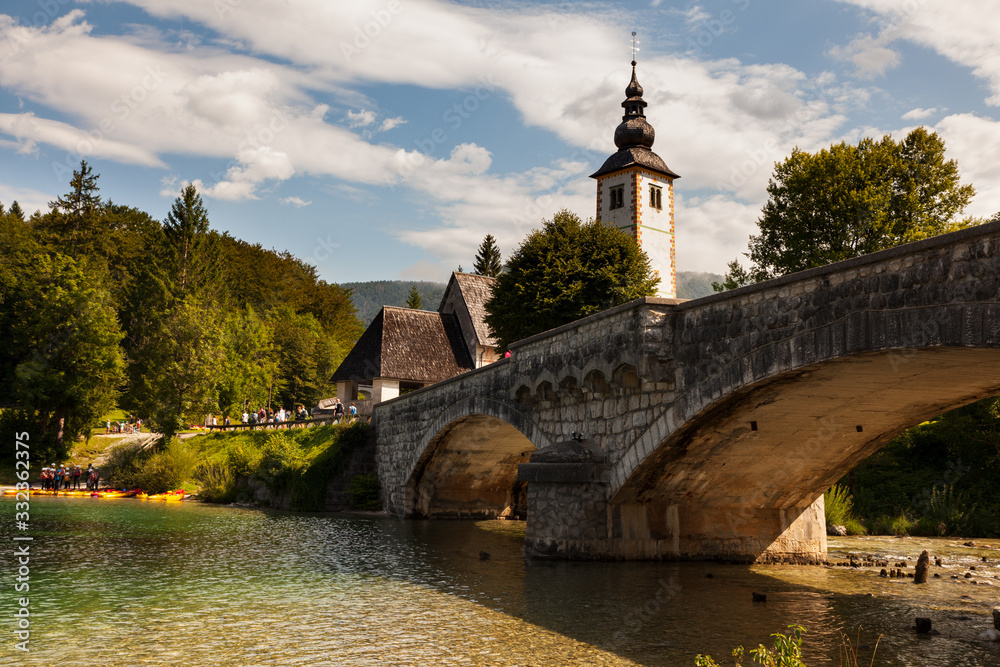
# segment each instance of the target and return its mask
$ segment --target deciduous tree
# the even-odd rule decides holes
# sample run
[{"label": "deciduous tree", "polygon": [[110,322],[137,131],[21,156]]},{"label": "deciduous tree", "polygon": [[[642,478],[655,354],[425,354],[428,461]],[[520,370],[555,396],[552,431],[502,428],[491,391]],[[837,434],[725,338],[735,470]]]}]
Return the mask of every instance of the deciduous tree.
[{"label": "deciduous tree", "polygon": [[648,258],[631,236],[617,229],[593,221],[584,223],[574,214],[563,210],[530,234],[510,257],[494,288],[493,295],[486,305],[486,321],[503,348],[515,341],[640,297],[653,295],[658,281],[650,267]]},{"label": "deciduous tree", "polygon": [[948,232],[965,224],[958,218],[975,193],[971,185],[961,185],[957,162],[945,159],[945,145],[939,136],[920,127],[898,143],[889,134],[878,141],[867,137],[855,146],[843,142],[813,154],[797,149],[783,162],[777,165],[768,187],[769,198],[758,221],[759,233],[750,237],[749,249],[750,269],[731,263],[725,281],[713,285],[717,291],[878,251],[892,246]]}]

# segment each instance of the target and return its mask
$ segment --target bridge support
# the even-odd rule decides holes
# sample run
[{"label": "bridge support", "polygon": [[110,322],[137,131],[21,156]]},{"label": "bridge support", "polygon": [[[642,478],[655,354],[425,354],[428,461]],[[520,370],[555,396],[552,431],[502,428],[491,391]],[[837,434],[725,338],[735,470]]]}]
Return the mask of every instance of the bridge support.
[{"label": "bridge support", "polygon": [[823,497],[804,507],[790,509],[734,507],[705,507],[657,502],[626,504],[614,504],[609,497],[609,486],[599,450],[591,444],[569,441],[537,451],[528,463],[519,465],[518,480],[527,483],[528,513],[525,548],[525,556],[547,559],[620,560],[717,560],[739,562],[770,562],[817,563],[825,561],[827,547]]}]

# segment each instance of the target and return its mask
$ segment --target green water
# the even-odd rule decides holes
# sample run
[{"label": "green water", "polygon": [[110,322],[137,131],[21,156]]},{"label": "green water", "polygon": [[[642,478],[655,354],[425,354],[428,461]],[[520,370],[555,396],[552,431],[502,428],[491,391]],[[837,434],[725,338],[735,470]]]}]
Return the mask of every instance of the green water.
[{"label": "green water", "polygon": [[[166,504],[124,500],[33,498],[31,502],[31,650],[27,654],[14,650],[14,614],[20,594],[13,592],[13,500],[0,501],[0,564],[4,585],[0,601],[0,665],[536,665],[690,665],[699,651],[724,662],[733,646],[770,642],[768,635],[795,622],[807,626],[806,655],[810,666],[837,665],[841,629],[871,646],[881,633],[876,665],[1000,665],[1000,645],[978,642],[974,636],[991,624],[987,615],[1000,589],[943,579],[926,588],[878,579],[877,573],[833,568],[734,566],[698,564],[524,562],[517,537],[483,529],[470,522],[419,522],[380,518],[290,514],[187,503]],[[914,558],[921,544],[886,541],[836,545],[832,549],[880,551],[893,547],[902,555]],[[942,635],[919,639],[909,630],[915,616],[932,616]],[[976,561],[972,550],[955,547],[953,570]],[[767,603],[751,602],[754,591],[767,593]],[[865,648],[862,664],[870,664],[871,648]]]}]

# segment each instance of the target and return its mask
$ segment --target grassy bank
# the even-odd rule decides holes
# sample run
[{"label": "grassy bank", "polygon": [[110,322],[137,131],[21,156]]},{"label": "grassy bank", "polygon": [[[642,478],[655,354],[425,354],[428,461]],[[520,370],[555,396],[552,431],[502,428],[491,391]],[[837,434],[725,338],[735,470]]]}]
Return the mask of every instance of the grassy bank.
[{"label": "grassy bank", "polygon": [[[144,449],[136,445],[124,445],[114,449],[104,468],[108,481],[116,487],[142,488],[152,493],[179,488],[199,493],[203,499],[213,502],[249,502],[253,500],[252,487],[262,485],[275,497],[290,494],[292,510],[315,511],[324,509],[328,481],[343,471],[354,451],[368,443],[368,427],[364,423],[350,426],[341,425],[274,431],[247,431],[220,433],[173,440],[165,446]],[[371,475],[357,475],[349,484],[352,506],[358,509],[379,509],[377,480]]]}]

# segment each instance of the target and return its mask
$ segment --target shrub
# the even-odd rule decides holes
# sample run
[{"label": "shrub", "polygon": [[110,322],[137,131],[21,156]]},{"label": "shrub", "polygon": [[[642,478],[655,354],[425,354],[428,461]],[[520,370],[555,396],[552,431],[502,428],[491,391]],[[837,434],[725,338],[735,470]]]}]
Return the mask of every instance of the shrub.
[{"label": "shrub", "polygon": [[904,513],[900,513],[895,516],[884,515],[880,516],[873,521],[869,527],[869,533],[879,535],[909,535],[915,526],[915,522]]},{"label": "shrub", "polygon": [[[807,667],[803,661],[801,652],[802,638],[806,631],[804,627],[796,625],[791,625],[787,628],[792,631],[787,635],[780,633],[775,633],[771,635],[775,640],[773,649],[769,649],[763,645],[749,651],[754,663],[768,667]],[[695,667],[721,667],[709,656],[698,655],[695,659]],[[742,667],[745,650],[741,645],[732,652],[737,667]]]},{"label": "shrub", "polygon": [[137,442],[116,446],[111,452],[102,470],[102,476],[112,487],[133,489],[140,488],[151,494],[160,493],[179,488],[193,476],[197,463],[197,453],[180,439],[174,438],[163,449],[148,448]]},{"label": "shrub", "polygon": [[934,486],[924,499],[926,510],[917,522],[914,528],[914,534],[924,536],[940,536],[960,534],[966,526],[971,512],[967,509],[965,499],[955,491],[951,485]]},{"label": "shrub", "polygon": [[236,484],[236,476],[232,468],[226,464],[210,463],[199,466],[196,474],[196,478],[200,486],[200,496],[206,501],[223,503],[235,500]]},{"label": "shrub", "polygon": [[863,536],[868,534],[868,530],[861,521],[852,517],[843,524],[847,531],[848,535],[857,536]]},{"label": "shrub", "polygon": [[826,522],[827,526],[840,525],[846,525],[849,521],[853,519],[852,513],[853,509],[853,500],[847,487],[837,484],[827,491],[824,497]]},{"label": "shrub", "polygon": [[261,450],[260,462],[254,474],[256,478],[260,480],[271,490],[277,492],[283,490],[296,477],[300,475],[305,465],[305,461],[301,451],[295,442],[283,432],[274,432],[268,436]]}]

